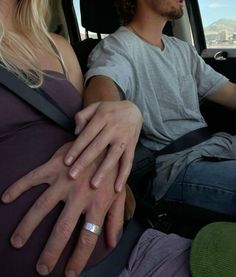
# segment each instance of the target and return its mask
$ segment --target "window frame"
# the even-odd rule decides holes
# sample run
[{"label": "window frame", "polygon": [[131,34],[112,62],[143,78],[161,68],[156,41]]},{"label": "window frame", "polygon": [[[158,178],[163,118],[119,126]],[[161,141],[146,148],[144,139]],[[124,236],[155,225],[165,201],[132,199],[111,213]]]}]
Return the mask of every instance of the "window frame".
[{"label": "window frame", "polygon": [[199,1],[197,0],[188,0],[190,1],[186,1],[186,5],[188,12],[194,43],[196,49],[201,56],[205,58],[214,57],[217,53],[222,52],[226,52],[228,57],[236,58],[236,47],[234,48],[225,48],[221,47],[215,48],[207,48],[204,29],[203,27],[202,18],[199,5]]},{"label": "window frame", "polygon": [[81,37],[79,27],[77,20],[76,13],[75,13],[73,0],[62,0],[62,7],[65,14],[65,17],[68,31],[71,44],[75,44],[79,41],[81,41]]}]

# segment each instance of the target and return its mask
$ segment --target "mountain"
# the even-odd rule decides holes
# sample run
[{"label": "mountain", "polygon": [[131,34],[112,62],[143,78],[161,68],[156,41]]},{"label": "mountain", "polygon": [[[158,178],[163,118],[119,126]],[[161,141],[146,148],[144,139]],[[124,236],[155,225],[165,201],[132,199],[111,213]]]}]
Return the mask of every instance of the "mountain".
[{"label": "mountain", "polygon": [[215,22],[204,28],[206,34],[207,33],[218,33],[223,31],[221,30],[226,30],[230,33],[236,33],[236,20],[228,19],[219,19],[219,20]]}]

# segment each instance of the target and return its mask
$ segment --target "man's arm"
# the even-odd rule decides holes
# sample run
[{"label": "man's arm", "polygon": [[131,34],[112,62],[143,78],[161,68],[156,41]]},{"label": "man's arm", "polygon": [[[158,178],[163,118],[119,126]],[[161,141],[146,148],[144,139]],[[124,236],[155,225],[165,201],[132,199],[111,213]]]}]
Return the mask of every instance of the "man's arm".
[{"label": "man's arm", "polygon": [[99,75],[94,77],[90,79],[87,87],[84,94],[84,105],[86,106],[92,103],[102,101],[117,101],[121,100],[120,94],[117,85],[109,78],[108,77]]},{"label": "man's arm", "polygon": [[230,109],[236,109],[236,84],[235,84],[231,82],[227,82],[222,86],[212,95],[208,96],[207,99],[222,105]]}]

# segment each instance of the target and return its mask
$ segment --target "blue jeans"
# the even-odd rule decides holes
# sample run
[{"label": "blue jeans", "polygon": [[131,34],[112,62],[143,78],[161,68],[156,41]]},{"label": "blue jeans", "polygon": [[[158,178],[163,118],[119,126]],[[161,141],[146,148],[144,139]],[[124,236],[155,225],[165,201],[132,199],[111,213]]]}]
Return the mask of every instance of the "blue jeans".
[{"label": "blue jeans", "polygon": [[174,182],[171,186],[164,198],[169,201],[175,201],[200,207],[232,216],[236,216],[236,160],[206,160],[202,159],[191,163],[179,174]]}]

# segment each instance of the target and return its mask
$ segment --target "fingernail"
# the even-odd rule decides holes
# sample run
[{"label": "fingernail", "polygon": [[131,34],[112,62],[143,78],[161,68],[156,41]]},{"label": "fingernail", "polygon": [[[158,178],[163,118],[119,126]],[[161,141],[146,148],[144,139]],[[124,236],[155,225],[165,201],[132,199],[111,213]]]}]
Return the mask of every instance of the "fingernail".
[{"label": "fingernail", "polygon": [[10,197],[9,193],[5,193],[1,196],[3,197],[1,198],[4,203],[9,203],[10,201]]},{"label": "fingernail", "polygon": [[37,266],[37,270],[39,274],[44,275],[48,275],[49,273],[49,269],[46,265],[42,264],[38,264]]},{"label": "fingernail", "polygon": [[65,163],[68,167],[69,166],[73,163],[74,159],[74,157],[72,156],[70,156],[66,158]]},{"label": "fingernail", "polygon": [[72,168],[69,173],[71,177],[75,179],[78,175],[79,173],[79,169],[77,168]]},{"label": "fingernail", "polygon": [[77,275],[75,271],[71,270],[70,270],[66,272],[66,277],[77,277]]},{"label": "fingernail", "polygon": [[23,239],[18,235],[16,235],[12,237],[11,240],[12,245],[17,248],[21,248],[23,245]]},{"label": "fingernail", "polygon": [[102,180],[102,178],[98,177],[94,177],[96,178],[92,179],[91,183],[94,188],[98,188]]},{"label": "fingernail", "polygon": [[81,128],[78,126],[76,126],[75,131],[75,135],[78,135],[80,132]]},{"label": "fingernail", "polygon": [[123,185],[118,185],[120,186],[116,186],[115,189],[116,192],[119,193],[121,192],[123,187],[121,186]]},{"label": "fingernail", "polygon": [[116,247],[117,243],[117,239],[113,239],[115,240],[111,243],[110,248],[113,249]]},{"label": "fingernail", "polygon": [[99,183],[92,181],[91,182],[92,188],[97,189],[99,187]]}]

